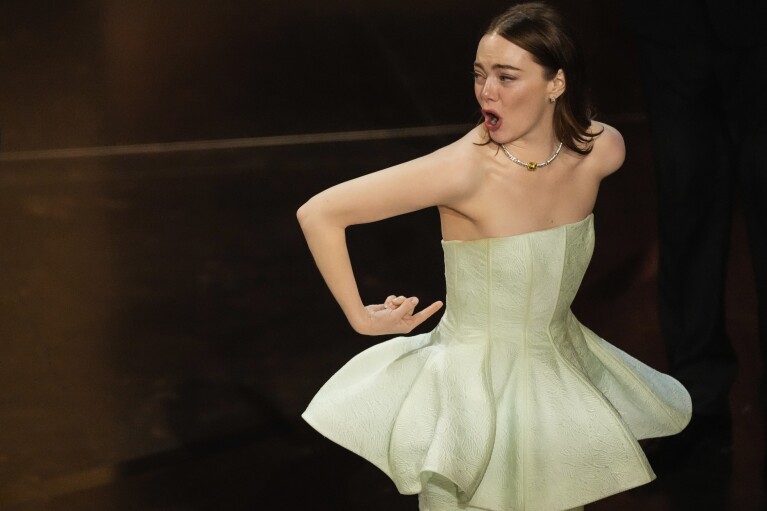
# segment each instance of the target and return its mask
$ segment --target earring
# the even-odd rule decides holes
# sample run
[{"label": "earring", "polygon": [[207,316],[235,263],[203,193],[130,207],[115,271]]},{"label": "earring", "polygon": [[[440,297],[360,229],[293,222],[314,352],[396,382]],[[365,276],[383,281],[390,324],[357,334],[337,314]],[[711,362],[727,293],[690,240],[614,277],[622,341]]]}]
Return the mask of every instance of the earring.
[{"label": "earring", "polygon": [[554,103],[556,102],[557,98],[555,96],[551,96],[550,98],[549,96],[549,102],[553,104]]}]

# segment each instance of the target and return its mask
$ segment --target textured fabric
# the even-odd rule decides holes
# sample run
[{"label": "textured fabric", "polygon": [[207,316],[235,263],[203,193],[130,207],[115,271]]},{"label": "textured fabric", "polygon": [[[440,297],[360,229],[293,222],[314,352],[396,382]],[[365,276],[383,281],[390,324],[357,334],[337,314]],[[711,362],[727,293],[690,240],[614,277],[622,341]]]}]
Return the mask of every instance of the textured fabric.
[{"label": "textured fabric", "polygon": [[559,511],[573,508],[651,481],[655,477],[636,439],[674,434],[684,428],[691,415],[690,397],[679,382],[650,368],[605,341],[580,324],[569,309],[592,255],[594,239],[592,214],[580,222],[511,237],[443,242],[447,291],[446,310],[438,326],[431,333],[391,339],[371,347],[353,358],[322,387],[302,417],[326,437],[369,460],[387,474],[403,494],[420,493],[434,474],[456,486],[456,509],[483,509],[497,511]]},{"label": "textured fabric", "polygon": [[[418,495],[419,511],[487,511],[486,509],[473,506],[465,503],[461,503],[457,501],[457,491],[455,485],[450,481],[436,474],[434,474],[424,486],[422,490]],[[580,506],[566,511],[583,511],[584,507]]]}]

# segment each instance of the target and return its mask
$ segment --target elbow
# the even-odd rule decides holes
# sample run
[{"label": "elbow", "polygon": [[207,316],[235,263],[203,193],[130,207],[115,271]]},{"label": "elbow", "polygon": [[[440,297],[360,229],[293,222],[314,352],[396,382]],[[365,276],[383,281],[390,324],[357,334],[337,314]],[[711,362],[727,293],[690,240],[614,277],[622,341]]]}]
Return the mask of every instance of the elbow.
[{"label": "elbow", "polygon": [[306,227],[312,219],[316,217],[318,213],[317,201],[313,198],[312,198],[298,208],[296,215],[298,221],[302,228]]},{"label": "elbow", "polygon": [[332,227],[347,227],[339,222],[338,215],[334,214],[333,210],[327,206],[327,201],[315,196],[297,209],[296,216],[298,221],[304,233]]},{"label": "elbow", "polygon": [[316,199],[312,198],[297,209],[296,216],[298,221],[303,231],[305,232],[318,222],[322,221],[323,215],[319,204]]},{"label": "elbow", "polygon": [[310,213],[310,209],[307,202],[298,208],[296,212],[296,216],[297,220],[301,226],[304,226]]}]

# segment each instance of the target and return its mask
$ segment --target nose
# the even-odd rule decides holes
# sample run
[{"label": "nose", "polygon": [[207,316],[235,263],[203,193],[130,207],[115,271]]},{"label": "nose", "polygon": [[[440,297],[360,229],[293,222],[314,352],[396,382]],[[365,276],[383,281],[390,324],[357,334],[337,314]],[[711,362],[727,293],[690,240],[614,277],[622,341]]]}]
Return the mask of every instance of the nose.
[{"label": "nose", "polygon": [[487,79],[483,85],[481,92],[481,98],[488,100],[495,100],[495,89],[493,85],[493,80]]}]

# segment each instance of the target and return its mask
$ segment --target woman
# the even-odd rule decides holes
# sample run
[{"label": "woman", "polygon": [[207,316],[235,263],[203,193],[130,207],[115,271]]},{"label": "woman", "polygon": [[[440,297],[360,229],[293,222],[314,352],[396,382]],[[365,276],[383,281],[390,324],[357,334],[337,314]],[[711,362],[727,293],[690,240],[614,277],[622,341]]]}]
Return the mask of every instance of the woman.
[{"label": "woman", "polygon": [[408,333],[444,305],[438,301],[415,313],[417,297],[389,296],[382,305],[362,305],[345,244],[345,228],[433,206],[439,207],[445,255],[448,308],[433,332],[385,341],[356,356],[325,384],[302,416],[330,439],[368,459],[390,476],[402,494],[418,493],[421,510],[567,510],[653,480],[654,476],[636,439],[673,434],[683,429],[690,417],[689,395],[677,381],[648,367],[596,336],[577,321],[569,309],[593,250],[593,209],[600,181],[621,166],[625,152],[620,134],[610,126],[592,121],[584,93],[578,51],[560,15],[546,4],[528,3],[512,7],[493,21],[479,43],[473,69],[475,95],[485,120],[459,140],[427,156],[337,185],[315,196],[299,209],[298,217],[319,270],[354,330],[365,335]]}]

